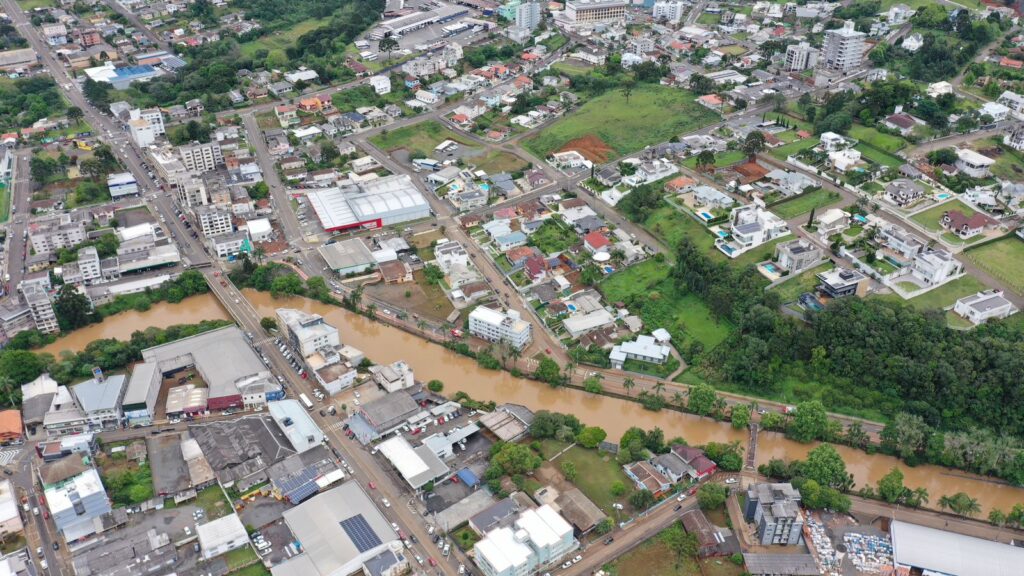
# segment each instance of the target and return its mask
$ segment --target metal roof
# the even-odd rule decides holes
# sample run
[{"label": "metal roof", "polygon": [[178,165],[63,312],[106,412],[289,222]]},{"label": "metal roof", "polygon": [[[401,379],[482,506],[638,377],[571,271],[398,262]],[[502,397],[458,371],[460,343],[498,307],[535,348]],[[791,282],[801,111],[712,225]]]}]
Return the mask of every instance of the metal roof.
[{"label": "metal roof", "polygon": [[126,382],[124,374],[110,375],[101,381],[94,379],[83,382],[72,387],[73,392],[83,410],[87,413],[103,410],[112,410],[118,407]]},{"label": "metal roof", "polygon": [[894,559],[897,564],[958,576],[1009,576],[1019,574],[1024,563],[1024,549],[1000,543],[895,520],[891,525]]}]

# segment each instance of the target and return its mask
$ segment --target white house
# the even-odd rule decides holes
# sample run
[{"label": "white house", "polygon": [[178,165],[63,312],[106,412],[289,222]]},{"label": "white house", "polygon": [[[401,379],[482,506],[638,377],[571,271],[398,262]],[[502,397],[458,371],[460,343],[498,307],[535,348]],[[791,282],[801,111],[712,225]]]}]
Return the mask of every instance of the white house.
[{"label": "white house", "polygon": [[1014,304],[1005,298],[1003,291],[991,289],[961,298],[954,305],[953,311],[973,324],[978,325],[984,323],[993,318],[1000,319],[1005,318],[1019,311]]},{"label": "white house", "polygon": [[734,209],[730,216],[730,223],[731,241],[720,238],[716,240],[716,246],[730,258],[734,258],[747,251],[779,237],[790,234],[788,226],[784,220],[767,210],[761,202],[755,201],[755,203]]},{"label": "white house", "polygon": [[850,213],[837,208],[830,208],[816,218],[815,223],[817,227],[818,234],[823,238],[827,238],[835,234],[840,233],[848,228],[850,224]]},{"label": "white house", "polygon": [[369,78],[369,83],[373,88],[376,94],[381,95],[387,94],[391,92],[391,82],[390,78],[384,75],[376,75]]},{"label": "white house", "polygon": [[963,271],[963,264],[954,258],[948,251],[941,249],[923,251],[915,256],[911,266],[911,271],[913,275],[929,285],[935,286],[940,285],[960,275]]},{"label": "white house", "polygon": [[841,172],[845,172],[857,166],[861,161],[861,152],[855,149],[845,149],[828,152],[829,160],[835,169]]},{"label": "white house", "polygon": [[840,150],[848,147],[849,143],[845,137],[839,134],[832,132],[825,132],[820,135],[820,146],[823,151],[830,152]]},{"label": "white house", "polygon": [[970,149],[963,148],[956,151],[958,158],[956,164],[956,168],[969,176],[976,178],[985,178],[991,175],[990,168],[996,161]]},{"label": "white house", "polygon": [[981,115],[989,115],[993,120],[993,122],[999,122],[1005,120],[1011,112],[1010,108],[997,102],[987,102],[977,111]]},{"label": "white house", "polygon": [[655,364],[664,364],[668,359],[671,353],[671,348],[658,342],[654,336],[640,335],[633,341],[627,341],[614,346],[609,357],[614,369],[622,369],[625,361],[630,359]]},{"label": "white house", "polygon": [[418,90],[415,94],[415,98],[419,101],[431,106],[439,103],[441,99],[438,95],[432,92],[424,90]]},{"label": "white house", "polygon": [[953,87],[948,81],[940,81],[930,84],[927,88],[926,92],[929,97],[936,98],[941,95],[953,93]]}]

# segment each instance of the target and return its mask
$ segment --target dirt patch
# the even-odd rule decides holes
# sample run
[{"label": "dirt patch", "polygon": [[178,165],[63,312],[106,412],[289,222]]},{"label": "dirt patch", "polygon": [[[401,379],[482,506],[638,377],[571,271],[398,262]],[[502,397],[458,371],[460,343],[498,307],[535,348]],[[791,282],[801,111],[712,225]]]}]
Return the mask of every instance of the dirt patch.
[{"label": "dirt patch", "polygon": [[595,163],[605,163],[614,150],[599,137],[592,134],[571,140],[562,147],[559,152],[574,150],[580,153],[587,159]]}]

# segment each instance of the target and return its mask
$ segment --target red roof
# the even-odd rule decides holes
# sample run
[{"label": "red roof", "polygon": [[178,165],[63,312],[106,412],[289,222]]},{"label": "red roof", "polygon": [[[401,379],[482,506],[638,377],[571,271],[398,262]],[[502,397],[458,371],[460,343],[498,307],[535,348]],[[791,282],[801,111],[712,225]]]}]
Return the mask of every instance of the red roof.
[{"label": "red roof", "polygon": [[981,229],[995,222],[986,215],[980,213],[976,213],[969,217],[957,210],[952,210],[945,213],[943,218],[943,222],[949,229],[960,230],[964,229],[969,230]]},{"label": "red roof", "polygon": [[546,260],[541,256],[532,256],[526,260],[524,265],[526,273],[531,279],[539,277],[547,268]]},{"label": "red roof", "polygon": [[609,239],[602,233],[598,231],[588,233],[584,236],[584,240],[588,246],[595,250],[610,245]]},{"label": "red roof", "polygon": [[1015,69],[1020,69],[1024,66],[1024,62],[1007,57],[1003,56],[999,63],[1000,66],[1007,67]]}]

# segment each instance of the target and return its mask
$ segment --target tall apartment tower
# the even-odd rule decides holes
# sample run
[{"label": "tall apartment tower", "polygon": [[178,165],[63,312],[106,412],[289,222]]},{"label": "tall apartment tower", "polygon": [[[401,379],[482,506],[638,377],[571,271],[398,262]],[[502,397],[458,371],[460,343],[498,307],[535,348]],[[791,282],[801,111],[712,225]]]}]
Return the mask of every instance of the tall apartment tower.
[{"label": "tall apartment tower", "polygon": [[826,31],[822,52],[819,62],[820,67],[831,71],[848,72],[856,68],[862,63],[864,55],[866,34],[855,30],[855,25],[853,21],[847,20],[841,28]]}]

